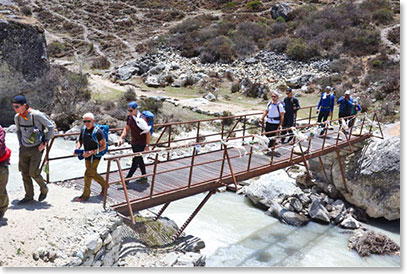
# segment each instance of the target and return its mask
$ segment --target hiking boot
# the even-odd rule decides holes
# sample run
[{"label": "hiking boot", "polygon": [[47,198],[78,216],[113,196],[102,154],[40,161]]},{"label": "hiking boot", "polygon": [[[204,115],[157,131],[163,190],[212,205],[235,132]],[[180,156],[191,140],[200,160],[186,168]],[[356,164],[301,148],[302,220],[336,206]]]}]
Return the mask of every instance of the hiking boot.
[{"label": "hiking boot", "polygon": [[31,198],[32,199],[24,198],[18,202],[18,206],[19,205],[31,202],[32,201],[34,200]]},{"label": "hiking boot", "polygon": [[0,222],[3,218],[5,213],[4,212],[0,212]]},{"label": "hiking boot", "polygon": [[145,177],[144,177],[142,178],[141,178],[137,180],[136,179],[136,183],[147,183],[148,181],[149,180]]},{"label": "hiking boot", "polygon": [[40,193],[38,200],[40,202],[46,199],[47,195],[48,192],[44,193]]}]

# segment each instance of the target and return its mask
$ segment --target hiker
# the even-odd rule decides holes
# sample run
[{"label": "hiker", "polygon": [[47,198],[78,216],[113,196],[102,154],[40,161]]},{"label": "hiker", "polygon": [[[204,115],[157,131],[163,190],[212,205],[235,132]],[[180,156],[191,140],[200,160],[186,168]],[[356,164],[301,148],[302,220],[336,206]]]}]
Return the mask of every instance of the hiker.
[{"label": "hiker", "polygon": [[[297,98],[293,97],[292,90],[289,86],[286,92],[287,97],[283,99],[283,104],[285,111],[283,123],[283,129],[292,128],[290,127],[295,126],[296,116],[297,116],[297,112],[300,108],[299,101]],[[282,135],[289,135],[288,140],[288,144],[293,138],[293,134],[291,130],[287,130],[282,132]],[[285,137],[282,138],[282,143],[285,143]]]},{"label": "hiker", "polygon": [[344,95],[345,96],[342,96],[338,99],[337,104],[339,104],[339,111],[338,116],[340,120],[339,121],[340,125],[342,123],[341,119],[342,117],[346,121],[344,122],[348,122],[349,118],[345,118],[344,117],[347,117],[351,116],[353,105],[353,100],[350,95],[351,94],[351,90],[347,90]]},{"label": "hiker", "polygon": [[4,216],[5,213],[8,208],[9,200],[6,188],[6,186],[8,182],[8,174],[9,176],[8,166],[10,163],[11,150],[5,146],[5,136],[6,134],[4,130],[0,124],[0,222]]},{"label": "hiker", "polygon": [[325,90],[322,94],[319,101],[316,112],[319,113],[318,118],[318,123],[327,121],[328,117],[332,116],[335,103],[335,99],[333,94],[331,92],[333,87],[327,86]]},{"label": "hiker", "polygon": [[40,164],[43,152],[50,139],[51,139],[55,129],[54,123],[43,113],[37,110],[30,108],[24,95],[19,95],[14,97],[12,104],[16,114],[14,119],[17,129],[17,134],[20,146],[19,153],[19,170],[22,174],[25,191],[25,197],[17,203],[22,204],[33,201],[34,192],[32,180],[33,178],[40,187],[40,193],[38,201],[43,201],[47,196],[48,188],[41,174]]},{"label": "hiker", "polygon": [[[131,134],[131,144],[133,153],[147,151],[149,150],[150,136],[150,127],[148,126],[146,117],[143,116],[139,110],[138,104],[134,101],[128,103],[128,110],[129,114],[127,118],[127,124],[124,128],[118,142],[119,147],[123,142],[123,140],[127,135],[130,130]],[[133,157],[131,167],[127,175],[126,174],[126,179],[131,178],[139,166],[142,175],[146,175],[146,170],[144,161],[142,155]],[[142,177],[135,182],[142,183],[147,183],[147,177]]]},{"label": "hiker", "polygon": [[[267,132],[274,131],[278,129],[281,130],[283,124],[285,111],[283,106],[281,102],[278,101],[279,96],[277,92],[273,92],[271,96],[272,100],[267,105],[267,107],[262,116],[262,121],[264,121],[264,119],[267,115],[267,119],[265,128],[265,132]],[[276,133],[267,133],[266,135],[270,140],[268,145],[269,148],[274,146],[275,142],[274,137],[272,137],[276,135]],[[275,151],[274,156],[278,156],[277,157],[281,155],[279,152]],[[271,152],[270,151],[266,154],[271,157]],[[270,139],[271,136],[272,138]]]},{"label": "hiker", "polygon": [[[362,108],[358,102],[358,99],[354,99],[353,101],[351,113],[352,116],[357,114],[360,111],[362,111]],[[350,128],[353,127],[356,117],[354,117],[349,120],[348,125]]]},{"label": "hiker", "polygon": [[[94,179],[100,185],[102,189],[99,195],[103,197],[109,186],[103,177],[97,173],[97,168],[99,164],[101,158],[98,154],[106,149],[107,143],[104,132],[99,127],[95,127],[95,116],[91,113],[85,113],[83,117],[84,128],[81,130],[81,134],[79,135],[79,139],[76,145],[76,149],[74,154],[79,156],[80,159],[85,157],[85,163],[86,169],[84,177],[84,187],[83,194],[75,200],[81,202],[86,201],[89,199],[91,192],[90,188],[92,179]],[[79,151],[82,145],[84,146],[84,150],[80,153]]]}]

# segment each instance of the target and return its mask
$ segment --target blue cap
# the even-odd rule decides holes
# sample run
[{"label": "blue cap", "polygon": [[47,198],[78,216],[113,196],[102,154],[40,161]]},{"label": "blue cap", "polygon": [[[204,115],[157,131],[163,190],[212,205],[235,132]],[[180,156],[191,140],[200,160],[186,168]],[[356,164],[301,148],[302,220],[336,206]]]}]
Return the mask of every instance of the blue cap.
[{"label": "blue cap", "polygon": [[18,95],[13,98],[13,103],[19,104],[23,105],[27,103],[26,98],[24,95]]},{"label": "blue cap", "polygon": [[134,109],[138,109],[139,107],[137,103],[138,102],[132,101],[128,103],[128,107]]}]

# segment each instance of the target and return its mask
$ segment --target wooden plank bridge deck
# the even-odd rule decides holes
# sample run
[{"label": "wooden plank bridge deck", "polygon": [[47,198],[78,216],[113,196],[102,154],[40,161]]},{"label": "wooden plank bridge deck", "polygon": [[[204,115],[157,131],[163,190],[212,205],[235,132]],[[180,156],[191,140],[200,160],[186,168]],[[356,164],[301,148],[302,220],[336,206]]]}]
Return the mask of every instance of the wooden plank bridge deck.
[{"label": "wooden plank bridge deck", "polygon": [[[151,197],[151,176],[149,176],[147,183],[137,183],[133,181],[127,185],[128,200],[132,201],[132,207],[134,211],[141,210],[214,189],[224,186],[226,184],[233,184],[232,173],[227,164],[224,165],[223,178],[222,183],[219,182],[224,151],[219,150],[201,154],[196,154],[194,162],[194,166],[191,178],[191,183],[188,187],[190,171],[190,168],[176,169],[183,166],[190,166],[192,156],[160,162],[157,166],[153,192]],[[292,146],[286,146],[275,150],[281,153],[280,157],[273,157],[273,164],[270,165],[271,157],[267,156],[262,153],[253,153],[250,165],[248,169],[249,154],[239,157],[238,149],[232,148],[228,148],[228,152],[230,159],[232,169],[237,181],[245,180],[302,162],[304,160],[302,155],[294,154],[290,162]],[[323,138],[315,138],[311,144],[311,148],[308,150],[308,141],[301,143],[303,149],[308,151],[304,156],[307,160],[350,146],[347,140],[339,141],[336,146],[336,138],[326,138],[325,147],[321,150]],[[123,214],[128,216],[130,212],[125,201],[125,195],[122,183],[118,182],[110,186],[107,197],[109,203],[116,210]],[[120,176],[119,171],[109,172],[109,181],[120,181]],[[352,136],[349,141],[352,144],[359,142],[369,137],[367,134],[362,136]],[[74,184],[78,189],[82,189],[84,182],[83,178],[70,180],[70,184]],[[100,186],[94,181],[91,186],[91,191],[95,194],[100,192]],[[153,174],[154,163],[146,165],[147,174]],[[213,160],[219,161],[206,164],[204,163]],[[169,171],[166,173],[158,174],[163,171]],[[247,147],[247,152],[251,149]],[[101,174],[106,176],[106,173]]]}]

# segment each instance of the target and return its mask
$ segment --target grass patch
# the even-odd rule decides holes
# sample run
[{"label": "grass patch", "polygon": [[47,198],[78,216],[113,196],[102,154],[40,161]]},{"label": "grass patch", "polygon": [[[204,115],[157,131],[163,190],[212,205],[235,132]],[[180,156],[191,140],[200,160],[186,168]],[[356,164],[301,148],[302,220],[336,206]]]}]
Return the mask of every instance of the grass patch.
[{"label": "grass patch", "polygon": [[92,98],[94,99],[102,102],[113,101],[119,100],[122,96],[123,95],[123,91],[109,87],[105,87],[104,90],[106,91],[102,93],[96,92],[92,92]]}]

